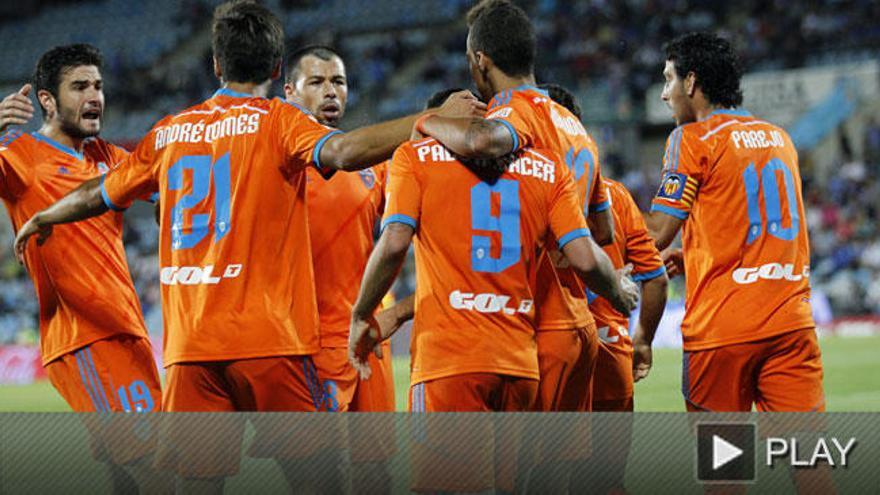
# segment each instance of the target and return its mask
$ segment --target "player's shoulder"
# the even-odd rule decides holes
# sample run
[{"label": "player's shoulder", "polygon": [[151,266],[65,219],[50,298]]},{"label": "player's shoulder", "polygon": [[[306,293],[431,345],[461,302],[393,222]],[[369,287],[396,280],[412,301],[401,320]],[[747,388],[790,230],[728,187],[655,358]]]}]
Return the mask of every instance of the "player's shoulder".
[{"label": "player's shoulder", "polygon": [[569,175],[568,169],[561,157],[555,152],[549,149],[541,148],[527,148],[522,150],[508,166],[505,175],[528,182],[534,181],[548,185],[555,184]]},{"label": "player's shoulder", "polygon": [[27,144],[32,139],[30,135],[16,128],[14,129],[10,129],[1,134],[0,135],[0,154],[1,154],[11,149],[17,148]]}]

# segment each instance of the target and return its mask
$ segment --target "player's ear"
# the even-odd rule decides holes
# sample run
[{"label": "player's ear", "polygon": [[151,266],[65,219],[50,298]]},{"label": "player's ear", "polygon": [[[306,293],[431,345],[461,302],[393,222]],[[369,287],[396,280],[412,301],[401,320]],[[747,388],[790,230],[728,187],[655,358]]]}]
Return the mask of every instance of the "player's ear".
[{"label": "player's ear", "polygon": [[283,90],[285,95],[285,99],[290,99],[293,94],[294,96],[295,90],[295,86],[293,82],[286,82],[283,86]]},{"label": "player's ear", "polygon": [[213,67],[214,73],[217,78],[222,80],[223,78],[222,70],[219,61],[216,56],[212,56],[213,62]]},{"label": "player's ear", "polygon": [[477,51],[475,55],[477,65],[481,73],[485,75],[494,65],[494,63],[488,55],[481,51]]},{"label": "player's ear", "polygon": [[685,91],[689,97],[693,97],[695,93],[696,87],[696,74],[693,72],[689,72],[685,78],[683,82],[684,82],[684,87]]},{"label": "player's ear", "polygon": [[56,112],[57,109],[56,104],[56,100],[54,96],[47,90],[41,90],[37,92],[37,98],[40,104],[45,110],[45,114],[47,119],[52,117]]}]

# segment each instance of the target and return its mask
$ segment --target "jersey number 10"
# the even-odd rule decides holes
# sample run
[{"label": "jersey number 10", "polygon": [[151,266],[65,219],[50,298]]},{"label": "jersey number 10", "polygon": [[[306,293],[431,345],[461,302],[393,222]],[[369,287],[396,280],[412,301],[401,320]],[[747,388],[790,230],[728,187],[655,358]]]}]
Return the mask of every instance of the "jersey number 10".
[{"label": "jersey number 10", "polygon": [[[749,165],[743,173],[747,202],[747,209],[749,221],[748,237],[746,242],[749,246],[762,235],[764,230],[764,223],[760,209],[759,194],[763,191],[768,234],[782,240],[789,241],[794,240],[798,235],[800,226],[799,211],[793,176],[788,166],[778,158],[773,158],[761,169],[760,176],[753,162]],[[777,171],[781,171],[784,179],[784,183],[791,225],[786,228],[782,226],[782,207],[778,186]]]},{"label": "jersey number 10", "polygon": [[184,220],[187,210],[194,208],[208,196],[213,182],[215,216],[214,225],[216,242],[223,238],[230,229],[231,182],[230,177],[230,154],[226,153],[213,163],[210,155],[183,156],[168,169],[168,190],[175,191],[184,189],[185,170],[192,170],[192,185],[191,192],[182,196],[171,209],[172,249],[188,249],[195,246],[208,235],[210,228],[209,220],[210,214],[192,214],[192,219],[190,232],[184,232]]}]

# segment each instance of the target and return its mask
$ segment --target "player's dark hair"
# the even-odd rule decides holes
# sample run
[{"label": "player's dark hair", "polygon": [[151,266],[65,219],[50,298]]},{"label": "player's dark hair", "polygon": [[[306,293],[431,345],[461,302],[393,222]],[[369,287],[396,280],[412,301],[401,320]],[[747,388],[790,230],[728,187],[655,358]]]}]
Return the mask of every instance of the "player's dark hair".
[{"label": "player's dark hair", "polygon": [[489,56],[496,66],[508,76],[528,76],[533,73],[536,54],[536,36],[529,18],[525,11],[508,0],[483,0],[473,7],[467,15],[471,48],[474,52],[480,51]]},{"label": "player's dark hair", "polygon": [[548,83],[538,85],[539,88],[547,91],[551,99],[555,102],[561,105],[567,109],[576,117],[580,120],[582,116],[581,108],[577,102],[576,98],[573,94],[563,87],[557,84]]},{"label": "player's dark hair", "polygon": [[[45,89],[57,99],[63,74],[79,66],[96,66],[100,71],[103,66],[103,58],[99,50],[90,44],[71,44],[73,45],[56,46],[42,55],[37,64],[33,78],[35,93]],[[46,109],[40,104],[41,111],[44,118],[46,117]]]},{"label": "player's dark hair", "polygon": [[740,62],[730,42],[712,33],[694,32],[677,37],[664,46],[666,60],[672,61],[678,77],[685,78],[691,72],[695,73],[696,83],[711,104],[727,108],[739,106],[743,98],[740,82],[742,75]]},{"label": "player's dark hair", "polygon": [[428,98],[425,105],[425,109],[431,109],[440,107],[452,94],[461,91],[465,90],[462,88],[450,88],[442,90],[436,92]]},{"label": "player's dark hair", "polygon": [[322,45],[310,45],[299,49],[292,53],[288,58],[286,66],[286,76],[285,81],[289,83],[293,82],[298,78],[299,66],[302,59],[308,56],[314,56],[325,61],[331,61],[334,57],[343,60],[341,55],[331,47]]},{"label": "player's dark hair", "polygon": [[243,83],[261,83],[271,78],[273,71],[282,58],[284,49],[284,35],[282,26],[278,18],[267,8],[251,1],[240,0],[223,3],[214,10],[212,29],[212,42],[213,52],[220,66],[225,81]]}]

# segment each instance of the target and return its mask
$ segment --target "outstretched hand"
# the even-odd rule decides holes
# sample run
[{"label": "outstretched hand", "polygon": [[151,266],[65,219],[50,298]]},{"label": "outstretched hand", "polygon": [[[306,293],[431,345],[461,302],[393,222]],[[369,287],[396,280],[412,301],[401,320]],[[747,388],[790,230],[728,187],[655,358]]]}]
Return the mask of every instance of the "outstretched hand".
[{"label": "outstretched hand", "polygon": [[371,374],[371,369],[368,362],[368,357],[371,352],[375,352],[378,357],[382,357],[381,348],[379,345],[381,341],[381,327],[375,317],[371,316],[367,318],[359,318],[353,316],[350,326],[348,352],[350,362],[362,379],[368,379]]},{"label": "outstretched hand", "polygon": [[33,235],[37,235],[37,245],[43,245],[52,233],[53,225],[44,225],[40,223],[39,213],[27,221],[19,230],[16,236],[14,247],[16,257],[20,264],[24,264],[24,252],[28,241]]}]

